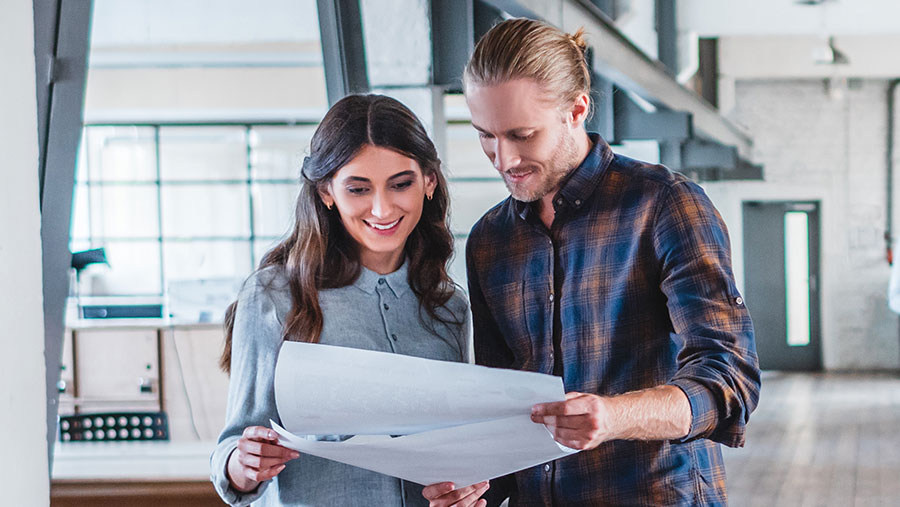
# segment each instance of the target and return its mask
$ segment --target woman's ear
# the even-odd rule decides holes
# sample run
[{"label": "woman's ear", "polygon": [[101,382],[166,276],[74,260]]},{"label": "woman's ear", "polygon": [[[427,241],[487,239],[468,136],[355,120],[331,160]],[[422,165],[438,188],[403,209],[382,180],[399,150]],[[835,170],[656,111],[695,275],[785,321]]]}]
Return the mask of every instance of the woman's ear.
[{"label": "woman's ear", "polygon": [[425,194],[427,199],[431,200],[437,185],[437,177],[433,174],[427,174],[424,176],[425,184]]},{"label": "woman's ear", "polygon": [[330,185],[326,186],[320,186],[317,191],[323,203],[330,210],[333,208],[334,200],[330,192]]}]

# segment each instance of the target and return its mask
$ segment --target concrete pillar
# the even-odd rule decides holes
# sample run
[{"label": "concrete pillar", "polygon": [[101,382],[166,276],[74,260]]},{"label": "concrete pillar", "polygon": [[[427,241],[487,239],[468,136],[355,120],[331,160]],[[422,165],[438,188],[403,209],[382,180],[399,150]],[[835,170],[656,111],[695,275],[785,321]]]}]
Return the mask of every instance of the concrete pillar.
[{"label": "concrete pillar", "polygon": [[4,478],[3,505],[49,506],[49,482],[46,431],[46,409],[40,223],[38,188],[38,148],[33,19],[32,0],[10,0],[5,3],[0,21],[0,59],[4,77],[0,81],[0,111],[4,112],[0,125],[0,151],[4,158],[0,191],[0,321],[0,406],[5,414],[0,419],[0,445],[5,458],[0,461],[0,477]]}]

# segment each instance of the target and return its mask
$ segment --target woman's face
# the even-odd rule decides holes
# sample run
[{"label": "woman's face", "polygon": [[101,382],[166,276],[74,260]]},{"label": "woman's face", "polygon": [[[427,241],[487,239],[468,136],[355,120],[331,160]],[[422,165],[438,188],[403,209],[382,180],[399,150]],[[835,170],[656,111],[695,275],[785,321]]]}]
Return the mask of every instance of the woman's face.
[{"label": "woman's face", "polygon": [[337,211],[346,230],[359,245],[361,262],[367,268],[382,274],[394,272],[403,263],[403,250],[407,239],[420,219],[426,197],[434,193],[436,182],[434,177],[426,177],[416,161],[389,149],[366,144],[353,159],[337,171],[330,182],[320,193],[324,203],[333,207],[332,213]]}]

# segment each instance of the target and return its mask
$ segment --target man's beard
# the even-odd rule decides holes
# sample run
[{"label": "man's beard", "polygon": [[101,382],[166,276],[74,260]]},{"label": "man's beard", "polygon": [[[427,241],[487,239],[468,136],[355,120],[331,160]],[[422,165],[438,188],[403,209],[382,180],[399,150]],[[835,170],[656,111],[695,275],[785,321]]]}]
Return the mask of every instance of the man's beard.
[{"label": "man's beard", "polygon": [[537,178],[536,188],[529,190],[522,184],[513,183],[504,175],[504,181],[512,197],[523,202],[535,202],[558,188],[559,184],[576,166],[577,148],[574,139],[563,130],[551,156],[543,164],[543,169],[536,165],[521,167],[517,172],[524,172],[520,169],[536,171],[531,178]]}]

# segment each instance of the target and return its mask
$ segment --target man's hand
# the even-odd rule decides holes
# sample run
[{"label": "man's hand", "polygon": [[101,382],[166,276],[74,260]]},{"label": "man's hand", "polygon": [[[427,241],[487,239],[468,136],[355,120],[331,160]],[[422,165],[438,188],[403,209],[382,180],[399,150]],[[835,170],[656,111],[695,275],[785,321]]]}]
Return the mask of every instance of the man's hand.
[{"label": "man's hand", "polygon": [[553,435],[556,441],[570,448],[582,450],[593,449],[605,441],[613,439],[610,414],[606,404],[608,400],[597,395],[575,392],[566,393],[566,401],[537,404],[533,406],[531,418],[534,422],[544,424]]},{"label": "man's hand", "polygon": [[656,387],[609,397],[576,392],[566,393],[566,401],[537,404],[532,407],[532,421],[545,424],[558,442],[570,448],[582,450],[592,449],[604,442],[616,439],[645,440],[666,440],[679,439],[687,436],[691,428],[692,416],[690,402],[682,390],[674,385],[664,385]]},{"label": "man's hand", "polygon": [[423,496],[430,501],[429,507],[486,507],[486,501],[480,498],[489,488],[489,481],[485,481],[458,490],[453,483],[449,482],[436,483],[428,486],[423,489]]}]

